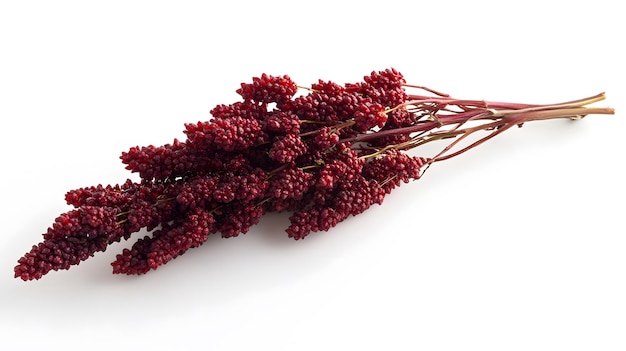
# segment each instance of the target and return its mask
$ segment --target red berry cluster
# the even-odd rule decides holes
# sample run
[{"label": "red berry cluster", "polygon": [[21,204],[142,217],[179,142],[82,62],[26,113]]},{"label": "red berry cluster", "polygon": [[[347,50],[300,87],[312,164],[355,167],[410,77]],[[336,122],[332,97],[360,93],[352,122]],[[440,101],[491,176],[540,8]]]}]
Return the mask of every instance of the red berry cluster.
[{"label": "red berry cluster", "polygon": [[191,248],[200,246],[210,234],[219,232],[224,238],[246,233],[267,211],[293,211],[287,232],[290,237],[301,240],[311,232],[328,230],[351,215],[360,214],[373,204],[381,204],[385,195],[402,182],[417,179],[426,160],[369,144],[344,142],[348,138],[411,123],[412,114],[402,109],[394,109],[408,98],[403,89],[404,79],[399,72],[390,69],[380,72],[374,72],[359,83],[342,85],[319,80],[306,94],[295,97],[298,87],[287,75],[277,77],[264,74],[237,90],[244,100],[228,105],[218,105],[211,111],[212,117],[209,121],[185,124],[186,139],[161,146],[132,147],[120,157],[128,170],[139,174],[141,181],[111,186],[95,186],[69,191],[65,201],[76,208],[61,215],[44,235],[44,240],[18,261],[14,275],[25,280],[38,279],[51,270],[66,269],[105,249],[108,245],[144,228],[152,232],[121,253],[112,264],[114,273],[141,274],[168,262]]}]

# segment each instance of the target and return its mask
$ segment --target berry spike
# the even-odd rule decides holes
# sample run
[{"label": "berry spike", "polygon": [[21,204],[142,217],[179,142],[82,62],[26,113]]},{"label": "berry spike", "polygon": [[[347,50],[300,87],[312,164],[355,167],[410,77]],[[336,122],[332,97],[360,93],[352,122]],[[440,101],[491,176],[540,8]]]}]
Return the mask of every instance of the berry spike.
[{"label": "berry spike", "polygon": [[209,234],[215,231],[215,221],[212,214],[204,210],[197,208],[183,218],[176,221],[172,224],[164,223],[161,228],[155,231],[152,237],[147,236],[137,241],[131,249],[124,249],[122,253],[117,255],[116,259],[112,264],[114,274],[143,274],[168,262],[182,254],[191,248],[197,247],[203,244],[206,240]]}]

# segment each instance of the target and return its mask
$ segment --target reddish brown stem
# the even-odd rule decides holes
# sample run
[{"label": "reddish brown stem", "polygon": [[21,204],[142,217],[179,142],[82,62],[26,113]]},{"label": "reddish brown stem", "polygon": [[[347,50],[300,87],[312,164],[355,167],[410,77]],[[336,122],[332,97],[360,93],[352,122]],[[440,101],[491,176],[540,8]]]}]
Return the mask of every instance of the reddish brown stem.
[{"label": "reddish brown stem", "polygon": [[[445,96],[435,97],[429,97],[414,95],[410,96],[411,100],[391,110],[402,108],[430,117],[427,119],[419,120],[411,126],[361,134],[350,138],[346,138],[339,141],[355,143],[364,142],[387,136],[399,134],[419,134],[414,136],[408,141],[376,150],[371,155],[377,155],[389,149],[409,149],[436,140],[451,138],[456,138],[439,153],[431,159],[431,163],[448,159],[465,152],[516,125],[520,126],[529,121],[544,120],[562,118],[579,119],[590,114],[613,114],[614,110],[610,108],[584,107],[587,105],[605,99],[604,92],[590,97],[561,103],[541,105],[496,102],[456,99]],[[472,134],[481,130],[494,130],[488,135],[457,151],[448,153],[463,140]],[[482,120],[488,121],[477,125],[460,128],[469,122],[478,122]],[[453,111],[447,106],[454,106],[461,111]]]}]

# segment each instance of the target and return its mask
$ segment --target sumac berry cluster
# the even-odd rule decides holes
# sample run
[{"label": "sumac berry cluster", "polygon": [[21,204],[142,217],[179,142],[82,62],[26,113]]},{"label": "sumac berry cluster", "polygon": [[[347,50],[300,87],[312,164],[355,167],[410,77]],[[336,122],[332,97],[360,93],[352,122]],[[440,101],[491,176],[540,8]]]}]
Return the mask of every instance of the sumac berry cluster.
[{"label": "sumac berry cluster", "polygon": [[[418,178],[425,159],[409,157],[396,151],[372,155],[377,149],[354,145],[341,140],[386,127],[389,110],[408,99],[403,89],[404,79],[395,69],[388,69],[365,77],[362,82],[343,85],[321,79],[297,98],[298,86],[287,76],[260,75],[237,89],[244,101],[217,105],[211,112],[211,120],[185,124],[184,132],[186,139],[159,146],[135,146],[120,155],[128,170],[140,174],[140,182],[128,180],[121,185],[95,186],[68,191],[65,201],[76,208],[59,216],[44,235],[44,240],[21,258],[15,268],[15,276],[25,280],[38,279],[51,270],[66,269],[142,229],[152,232],[121,253],[112,264],[114,273],[141,274],[168,262],[191,248],[200,246],[210,234],[219,233],[224,237],[233,237],[247,232],[267,211],[293,211],[287,233],[291,237],[299,240],[314,231],[327,230],[351,215],[359,214],[373,204],[380,204],[387,193],[400,182]],[[394,109],[392,123],[398,124],[398,111]],[[410,113],[406,112],[401,118],[410,119]]]},{"label": "sumac berry cluster", "polygon": [[[307,88],[300,88],[287,76],[260,75],[236,90],[243,99],[231,104],[221,104],[211,109],[211,120],[185,124],[182,138],[161,146],[134,146],[121,155],[122,164],[141,179],[116,185],[84,187],[66,192],[65,201],[74,208],[60,215],[43,235],[43,240],[22,257],[14,269],[15,277],[25,280],[38,279],[52,270],[67,269],[141,230],[151,232],[120,253],[112,264],[114,273],[141,274],[157,268],[193,248],[202,245],[209,235],[217,233],[226,238],[245,234],[267,212],[287,211],[291,213],[286,233],[290,238],[303,239],[312,232],[328,230],[347,218],[361,213],[374,204],[381,204],[387,194],[403,183],[420,177],[426,168],[436,162],[454,157],[505,131],[530,121],[563,118],[577,119],[590,114],[614,114],[614,109],[585,106],[604,99],[604,94],[557,104],[540,105],[457,99],[430,89],[406,84],[402,75],[392,68],[365,76],[361,82],[342,84],[320,80]],[[411,156],[405,151],[433,141],[447,144],[440,152],[429,158]],[[429,96],[409,94],[404,90],[409,87],[429,91]],[[459,143],[475,133],[487,133],[465,146]]]}]

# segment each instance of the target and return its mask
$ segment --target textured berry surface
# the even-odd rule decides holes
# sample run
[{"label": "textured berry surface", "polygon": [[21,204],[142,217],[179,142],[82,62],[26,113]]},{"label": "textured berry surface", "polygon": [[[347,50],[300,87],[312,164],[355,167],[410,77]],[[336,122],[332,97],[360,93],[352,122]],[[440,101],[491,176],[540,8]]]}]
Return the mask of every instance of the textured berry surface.
[{"label": "textured berry surface", "polygon": [[297,91],[297,85],[287,75],[281,76],[283,77],[264,74],[260,77],[254,77],[252,83],[242,83],[240,89],[236,90],[244,99],[262,103],[283,102],[290,99]]},{"label": "textured berry surface", "polygon": [[298,136],[292,135],[290,134],[283,137],[276,138],[276,139],[269,150],[268,155],[271,159],[276,161],[280,163],[289,163],[293,161],[300,156],[304,155],[307,151],[307,147],[304,141]]},{"label": "textured berry surface", "polygon": [[[65,269],[104,249],[112,242],[130,238],[131,234],[143,229],[153,232],[121,253],[113,264],[113,273],[140,274],[159,267],[191,248],[201,245],[209,233],[220,232],[223,237],[234,237],[247,232],[267,211],[292,211],[291,224],[286,231],[290,237],[301,240],[311,232],[328,230],[349,216],[361,213],[373,203],[380,204],[385,194],[399,181],[418,176],[420,164],[406,165],[407,160],[388,160],[382,155],[371,161],[368,155],[380,149],[351,149],[351,143],[343,143],[342,139],[372,132],[373,128],[383,129],[411,124],[413,114],[402,110],[388,113],[387,108],[405,98],[402,75],[393,69],[369,74],[360,82],[342,85],[331,81],[317,80],[306,93],[296,97],[298,87],[289,76],[260,75],[236,90],[243,100],[214,106],[211,120],[184,124],[184,139],[160,146],[136,146],[123,153],[120,158],[128,170],[139,175],[141,182],[128,181],[119,185],[98,185],[69,191],[65,198],[75,209],[61,215],[44,235],[44,241],[24,256],[15,269],[15,276],[25,280],[38,279],[50,270]],[[391,134],[387,139],[395,140]]]}]

